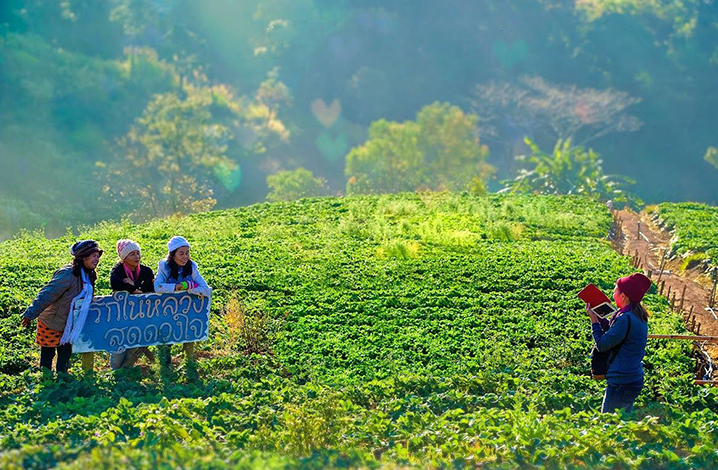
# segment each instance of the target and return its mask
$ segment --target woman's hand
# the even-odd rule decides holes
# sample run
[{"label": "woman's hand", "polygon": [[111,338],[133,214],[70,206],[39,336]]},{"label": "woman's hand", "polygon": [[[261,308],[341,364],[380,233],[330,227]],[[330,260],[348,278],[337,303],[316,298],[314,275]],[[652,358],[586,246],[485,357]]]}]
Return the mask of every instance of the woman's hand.
[{"label": "woman's hand", "polygon": [[597,316],[595,312],[590,308],[588,304],[586,304],[586,311],[592,323],[598,323],[599,321]]},{"label": "woman's hand", "polygon": [[136,289],[133,293],[134,294],[140,294],[144,293],[139,289]]},{"label": "woman's hand", "polygon": [[126,278],[124,278],[123,281],[125,284],[129,284],[130,285],[135,286],[135,284],[133,280],[128,277]]},{"label": "woman's hand", "polygon": [[21,321],[21,322],[22,327],[29,328],[33,321],[26,317],[23,317]]}]

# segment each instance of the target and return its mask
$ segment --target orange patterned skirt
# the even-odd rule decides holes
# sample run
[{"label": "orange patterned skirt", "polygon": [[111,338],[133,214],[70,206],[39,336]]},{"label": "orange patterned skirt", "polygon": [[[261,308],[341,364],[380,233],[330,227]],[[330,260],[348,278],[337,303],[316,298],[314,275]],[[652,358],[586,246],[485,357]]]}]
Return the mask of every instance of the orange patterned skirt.
[{"label": "orange patterned skirt", "polygon": [[44,347],[58,347],[61,338],[63,334],[63,331],[59,331],[48,328],[45,324],[38,320],[37,329],[36,341],[39,346]]}]

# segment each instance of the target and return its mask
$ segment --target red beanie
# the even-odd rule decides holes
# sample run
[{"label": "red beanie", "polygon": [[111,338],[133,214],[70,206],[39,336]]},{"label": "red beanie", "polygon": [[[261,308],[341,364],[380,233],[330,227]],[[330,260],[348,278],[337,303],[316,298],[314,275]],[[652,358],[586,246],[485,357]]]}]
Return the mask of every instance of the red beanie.
[{"label": "red beanie", "polygon": [[644,296],[651,286],[651,280],[646,276],[640,273],[635,273],[625,277],[618,279],[616,283],[619,290],[627,296],[632,303],[637,303],[641,302]]}]

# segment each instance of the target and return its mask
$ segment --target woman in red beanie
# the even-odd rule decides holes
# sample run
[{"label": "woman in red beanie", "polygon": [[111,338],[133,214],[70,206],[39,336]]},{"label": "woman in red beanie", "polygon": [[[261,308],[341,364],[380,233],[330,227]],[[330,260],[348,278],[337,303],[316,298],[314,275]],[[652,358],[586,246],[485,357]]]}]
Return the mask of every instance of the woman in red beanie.
[{"label": "woman in red beanie", "polygon": [[651,280],[639,272],[617,280],[613,296],[619,310],[606,325],[602,326],[596,314],[587,307],[587,311],[592,323],[592,332],[596,347],[601,352],[610,351],[609,366],[606,376],[607,384],[602,406],[602,412],[613,412],[618,409],[623,409],[628,412],[632,411],[634,402],[642,388],[644,375],[642,360],[645,355],[648,330],[648,314],[641,302],[651,285]]}]

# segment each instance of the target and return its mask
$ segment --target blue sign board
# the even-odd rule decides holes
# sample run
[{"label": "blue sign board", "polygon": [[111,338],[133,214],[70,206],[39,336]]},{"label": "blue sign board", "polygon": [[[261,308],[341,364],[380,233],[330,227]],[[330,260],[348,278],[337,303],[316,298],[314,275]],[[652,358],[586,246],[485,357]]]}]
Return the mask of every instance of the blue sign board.
[{"label": "blue sign board", "polygon": [[73,351],[78,353],[100,351],[118,353],[130,348],[141,347],[162,344],[173,344],[202,341],[208,339],[208,323],[210,307],[210,298],[187,293],[156,294],[130,294],[126,292],[117,292],[110,296],[94,297],[85,323],[78,340],[73,345]]}]

